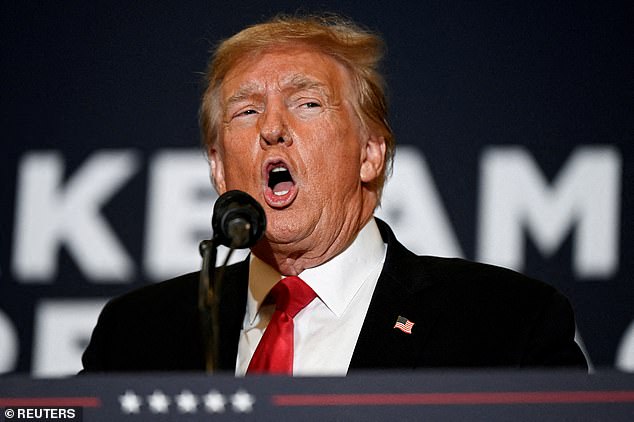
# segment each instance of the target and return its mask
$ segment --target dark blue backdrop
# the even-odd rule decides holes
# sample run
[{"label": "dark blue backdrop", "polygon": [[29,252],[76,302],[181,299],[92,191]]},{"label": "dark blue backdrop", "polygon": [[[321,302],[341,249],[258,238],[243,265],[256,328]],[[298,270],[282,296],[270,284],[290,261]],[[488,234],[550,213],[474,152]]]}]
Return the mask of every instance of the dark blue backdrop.
[{"label": "dark blue backdrop", "polygon": [[[251,2],[45,2],[22,1],[0,5],[2,135],[0,257],[0,372],[31,372],[38,375],[60,375],[77,369],[78,355],[104,299],[180,271],[197,270],[196,250],[185,250],[170,240],[169,224],[187,226],[175,217],[188,215],[170,200],[190,191],[196,240],[205,237],[213,196],[204,177],[204,159],[198,152],[197,107],[209,49],[216,41],[278,12],[298,10],[297,1]],[[389,88],[392,124],[401,148],[402,174],[395,173],[391,195],[387,194],[383,212],[405,239],[410,231],[423,234],[410,241],[413,248],[422,252],[460,255],[505,264],[503,252],[484,252],[497,235],[486,230],[486,204],[508,211],[503,195],[487,202],[495,185],[509,178],[486,173],[519,157],[519,163],[530,164],[543,179],[532,177],[527,185],[547,188],[565,203],[566,186],[582,201],[567,214],[554,198],[551,218],[542,210],[514,247],[522,248],[519,270],[557,286],[570,298],[577,313],[578,331],[595,366],[634,370],[634,333],[633,248],[634,80],[633,5],[626,2],[384,2],[366,1],[305,3],[302,10],[339,12],[383,34],[389,46],[384,68]],[[116,240],[109,249],[129,257],[126,264],[96,247],[79,255],[78,227],[96,228],[96,221],[105,222]],[[584,244],[592,258],[587,272],[573,259]],[[564,180],[568,171],[589,187],[585,193]],[[550,221],[561,234],[547,247]],[[87,206],[91,192],[102,192],[94,210]],[[524,187],[518,186],[507,203],[520,202]],[[427,233],[410,226],[419,220],[430,221]],[[183,175],[193,162],[200,162],[195,178]],[[586,223],[595,229],[582,233],[576,229]],[[409,208],[419,213],[416,220],[404,214]],[[179,264],[177,254],[194,256]],[[93,183],[84,196],[80,185]],[[48,265],[37,256],[48,255]]]}]

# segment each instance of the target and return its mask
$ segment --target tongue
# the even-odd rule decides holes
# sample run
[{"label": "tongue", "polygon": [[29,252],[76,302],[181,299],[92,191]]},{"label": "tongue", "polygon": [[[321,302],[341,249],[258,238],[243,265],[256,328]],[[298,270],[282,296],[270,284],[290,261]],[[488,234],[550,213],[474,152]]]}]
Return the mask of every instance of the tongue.
[{"label": "tongue", "polygon": [[280,182],[276,184],[275,185],[272,189],[274,193],[275,194],[281,196],[289,192],[293,185],[293,182],[289,181],[284,181],[286,182]]}]

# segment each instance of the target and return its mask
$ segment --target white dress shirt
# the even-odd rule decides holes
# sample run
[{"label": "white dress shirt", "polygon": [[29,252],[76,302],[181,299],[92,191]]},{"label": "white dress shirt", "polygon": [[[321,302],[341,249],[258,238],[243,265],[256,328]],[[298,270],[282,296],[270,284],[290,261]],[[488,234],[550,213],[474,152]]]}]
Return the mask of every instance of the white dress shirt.
[{"label": "white dress shirt", "polygon": [[[348,248],[329,261],[317,267],[304,270],[299,276],[315,291],[317,297],[294,317],[294,357],[293,374],[305,376],[341,376],[346,375],[358,337],[385,259],[387,246],[383,241],[375,221],[371,219]],[[243,327],[240,334],[235,374],[241,376],[245,374],[252,356],[274,311],[274,305],[261,306],[269,291],[283,276],[255,256],[251,255],[247,303]]]}]

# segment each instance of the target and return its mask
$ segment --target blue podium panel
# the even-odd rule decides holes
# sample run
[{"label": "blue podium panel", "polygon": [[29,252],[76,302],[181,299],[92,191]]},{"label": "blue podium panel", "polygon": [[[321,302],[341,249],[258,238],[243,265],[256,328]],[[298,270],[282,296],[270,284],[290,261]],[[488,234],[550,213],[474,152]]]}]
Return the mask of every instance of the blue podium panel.
[{"label": "blue podium panel", "polygon": [[385,373],[376,372],[339,378],[299,378],[264,376],[238,378],[228,375],[174,374],[139,374],[87,376],[53,380],[38,380],[16,377],[0,379],[0,421],[37,420],[49,420],[122,421],[134,422],[180,420],[191,421],[203,420],[314,421],[366,421],[370,420],[427,421],[634,421],[634,374],[602,373],[592,375],[564,372],[473,372],[467,373],[445,372]]}]

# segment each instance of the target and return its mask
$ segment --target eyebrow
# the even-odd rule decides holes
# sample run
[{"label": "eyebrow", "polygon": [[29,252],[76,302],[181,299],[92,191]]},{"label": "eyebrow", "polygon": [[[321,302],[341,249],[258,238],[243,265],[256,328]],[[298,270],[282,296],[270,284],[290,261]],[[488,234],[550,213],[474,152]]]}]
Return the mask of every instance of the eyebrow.
[{"label": "eyebrow", "polygon": [[331,100],[332,94],[329,89],[327,84],[308,77],[302,74],[298,74],[289,78],[288,81],[283,81],[284,85],[289,87],[295,91],[312,90],[316,91],[325,97],[329,101]]},{"label": "eyebrow", "polygon": [[240,86],[236,92],[234,93],[226,100],[225,105],[226,108],[230,107],[234,103],[242,101],[251,97],[256,93],[261,90],[261,84],[251,81]]},{"label": "eyebrow", "polygon": [[[282,81],[282,86],[284,90],[289,89],[296,91],[307,90],[315,90],[329,99],[331,95],[325,83],[317,81],[302,74],[296,74]],[[249,81],[240,86],[226,101],[225,106],[227,108],[236,103],[250,98],[262,90],[262,84],[254,81]]]}]

